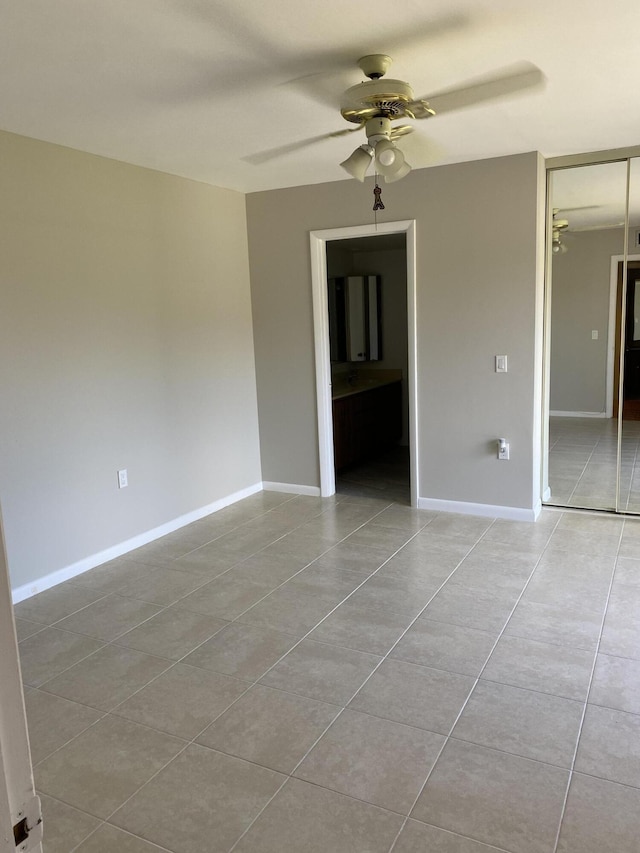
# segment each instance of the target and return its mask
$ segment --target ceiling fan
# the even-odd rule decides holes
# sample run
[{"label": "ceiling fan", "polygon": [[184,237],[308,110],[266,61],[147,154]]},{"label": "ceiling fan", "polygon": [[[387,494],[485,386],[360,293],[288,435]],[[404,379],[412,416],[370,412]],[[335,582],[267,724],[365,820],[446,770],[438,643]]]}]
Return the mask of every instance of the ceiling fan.
[{"label": "ceiling fan", "polygon": [[538,68],[530,63],[523,62],[470,81],[463,86],[441,91],[426,98],[416,98],[410,83],[385,77],[393,61],[387,54],[369,54],[360,58],[357,64],[368,80],[349,87],[340,98],[340,112],[343,118],[357,126],[294,142],[244,158],[256,165],[326,139],[364,130],[367,138],[341,165],[348,173],[363,182],[369,165],[374,161],[376,170],[389,183],[404,177],[411,169],[395,141],[415,130],[412,124],[395,124],[402,120],[420,120],[542,86],[545,77]]},{"label": "ceiling fan", "polygon": [[359,180],[364,181],[367,169],[374,157],[377,171],[384,176],[386,182],[393,182],[405,176],[411,169],[401,150],[394,145],[395,140],[413,131],[412,125],[392,125],[393,120],[408,118],[412,119],[432,117],[435,113],[426,100],[416,100],[410,85],[404,81],[393,79],[383,79],[392,62],[389,56],[382,54],[372,54],[359,58],[358,65],[369,80],[351,87],[343,94],[340,112],[345,119],[358,125],[356,130],[364,128],[368,141],[356,149],[349,158],[340,164],[348,173]]},{"label": "ceiling fan", "polygon": [[[564,254],[568,251],[567,238],[571,239],[574,234],[623,228],[626,224],[624,218],[617,219],[615,210],[608,210],[606,205],[598,204],[596,205],[586,205],[570,208],[553,208],[553,212],[551,228],[552,234],[552,251],[554,255]],[[602,210],[603,212],[595,222],[581,220],[579,216],[574,219],[573,214],[580,214],[584,211],[591,211],[594,210]],[[571,221],[564,217],[571,216]]]},{"label": "ceiling fan", "polygon": [[553,208],[552,227],[552,253],[555,255],[560,254],[564,254],[568,251],[567,247],[561,238],[563,234],[569,227],[569,223],[568,219],[559,217],[560,209],[558,208]]},{"label": "ceiling fan", "polygon": [[346,120],[358,124],[358,128],[364,128],[368,142],[359,147],[340,165],[352,176],[363,182],[370,162],[375,160],[376,171],[382,175],[387,183],[399,180],[411,170],[401,150],[394,145],[397,139],[413,131],[413,125],[392,125],[393,121],[400,119],[428,119],[441,112],[461,108],[485,100],[504,96],[512,92],[538,85],[543,81],[543,74],[535,66],[524,64],[467,86],[425,98],[415,98],[412,88],[406,81],[385,78],[392,61],[388,55],[373,54],[361,57],[357,64],[369,80],[351,87],[342,95],[341,114]]}]

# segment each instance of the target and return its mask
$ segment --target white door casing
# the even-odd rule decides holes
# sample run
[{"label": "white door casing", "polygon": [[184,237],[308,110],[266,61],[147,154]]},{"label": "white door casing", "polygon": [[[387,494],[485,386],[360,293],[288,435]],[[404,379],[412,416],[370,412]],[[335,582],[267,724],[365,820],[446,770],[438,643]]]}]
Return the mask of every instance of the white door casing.
[{"label": "white door casing", "polygon": [[[4,534],[0,515],[0,757],[0,853],[35,851],[42,853],[42,830],[40,800],[35,794],[17,644],[12,600],[4,541]],[[26,839],[16,845],[13,827],[26,820]]]},{"label": "white door casing", "polygon": [[410,458],[411,506],[418,506],[419,491],[418,474],[417,353],[416,314],[416,252],[415,219],[371,225],[354,226],[310,232],[315,354],[320,476],[320,489],[322,497],[335,494],[335,480],[332,411],[326,249],[327,241],[349,239],[366,236],[379,236],[403,232],[406,236],[407,282],[409,432]]}]

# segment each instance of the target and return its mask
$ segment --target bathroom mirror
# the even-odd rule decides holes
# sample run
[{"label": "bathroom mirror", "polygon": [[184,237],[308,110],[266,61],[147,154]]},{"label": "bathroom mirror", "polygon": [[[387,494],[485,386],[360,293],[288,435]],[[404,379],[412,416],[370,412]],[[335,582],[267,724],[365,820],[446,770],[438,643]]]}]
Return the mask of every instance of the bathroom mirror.
[{"label": "bathroom mirror", "polygon": [[329,311],[330,357],[332,362],[350,362],[377,361],[382,358],[381,299],[381,277],[376,275],[338,277],[329,279]]}]

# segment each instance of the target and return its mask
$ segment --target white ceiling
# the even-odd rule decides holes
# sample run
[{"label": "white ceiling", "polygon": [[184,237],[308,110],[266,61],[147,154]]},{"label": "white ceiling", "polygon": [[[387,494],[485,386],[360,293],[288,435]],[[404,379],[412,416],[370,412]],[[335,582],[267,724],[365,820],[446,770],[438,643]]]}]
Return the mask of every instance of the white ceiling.
[{"label": "white ceiling", "polygon": [[637,102],[640,74],[635,38],[640,22],[639,0],[446,0],[387,2],[259,0],[0,0],[0,125],[2,129],[229,188],[252,191],[347,178],[338,165],[364,138],[359,135],[328,139],[262,163],[248,162],[245,157],[347,127],[338,110],[341,91],[363,79],[355,61],[363,54],[383,51],[395,59],[389,75],[410,82],[417,98],[454,87],[522,60],[535,64],[546,76],[545,88],[418,122],[421,130],[400,143],[414,169],[433,164],[436,150],[441,164],[535,150],[550,156],[637,145],[640,141]]}]

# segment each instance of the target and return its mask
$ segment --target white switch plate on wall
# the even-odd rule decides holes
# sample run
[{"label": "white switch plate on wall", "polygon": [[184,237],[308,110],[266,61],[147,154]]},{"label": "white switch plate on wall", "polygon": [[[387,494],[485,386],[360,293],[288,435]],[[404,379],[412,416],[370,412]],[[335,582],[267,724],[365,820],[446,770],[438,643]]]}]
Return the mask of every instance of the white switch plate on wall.
[{"label": "white switch plate on wall", "polygon": [[507,355],[495,355],[495,373],[507,373]]},{"label": "white switch plate on wall", "polygon": [[124,488],[128,486],[128,474],[127,469],[122,469],[117,471],[118,477],[118,488]]}]

